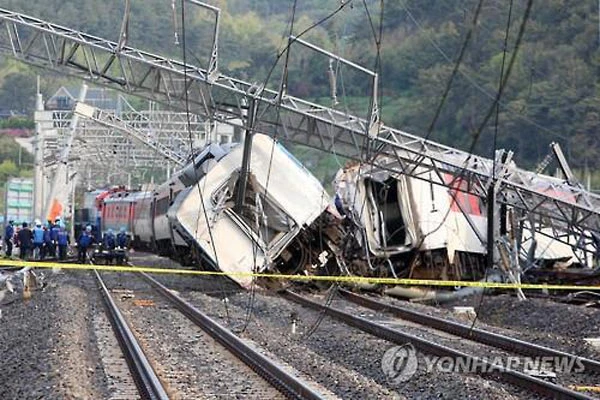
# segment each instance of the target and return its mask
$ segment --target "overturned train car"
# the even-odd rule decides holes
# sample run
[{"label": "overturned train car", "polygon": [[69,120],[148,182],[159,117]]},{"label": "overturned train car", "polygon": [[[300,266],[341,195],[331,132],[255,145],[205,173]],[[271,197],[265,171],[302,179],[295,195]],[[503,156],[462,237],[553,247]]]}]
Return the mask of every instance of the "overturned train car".
[{"label": "overturned train car", "polygon": [[253,141],[246,194],[241,209],[235,210],[234,200],[239,182],[243,153],[243,145],[210,145],[195,157],[193,161],[152,192],[120,193],[105,199],[107,216],[103,220],[111,223],[103,228],[125,226],[136,247],[152,249],[162,255],[173,257],[185,263],[207,264],[229,274],[230,278],[246,288],[252,283],[252,272],[286,272],[333,273],[336,264],[333,252],[328,246],[332,215],[327,210],[332,201],[319,182],[289,153],[280,145],[267,136],[256,134]]}]

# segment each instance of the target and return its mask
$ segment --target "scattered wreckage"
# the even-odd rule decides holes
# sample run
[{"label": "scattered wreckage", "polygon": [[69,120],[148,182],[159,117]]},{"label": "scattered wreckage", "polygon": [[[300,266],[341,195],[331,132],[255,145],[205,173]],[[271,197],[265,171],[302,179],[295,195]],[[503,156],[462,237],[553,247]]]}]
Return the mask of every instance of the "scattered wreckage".
[{"label": "scattered wreckage", "polygon": [[16,271],[6,270],[0,271],[0,305],[6,305],[20,298],[27,300],[31,298],[32,294],[35,290],[42,289],[46,286],[44,273],[38,272],[36,273],[31,267],[25,267]]},{"label": "scattered wreckage", "polygon": [[[354,275],[451,280],[480,280],[485,277],[486,261],[487,221],[485,205],[481,198],[467,192],[464,180],[450,174],[435,175],[429,174],[426,180],[354,163],[350,163],[337,173],[334,183],[340,211],[346,215],[345,225],[348,232],[340,246],[345,271]],[[552,280],[553,276],[565,278],[568,274],[565,270],[573,271],[572,276],[584,279],[597,279],[600,275],[592,266],[598,261],[594,245],[581,246],[576,236],[562,233],[562,242],[553,238],[558,231],[550,229],[534,230],[527,219],[518,220],[515,211],[507,210],[503,216],[506,232],[497,242],[501,275],[517,283],[523,273],[531,273],[531,278],[537,280],[545,274],[545,281]],[[587,232],[588,236],[598,239],[594,232]],[[544,181],[556,179],[545,175]],[[415,176],[420,175],[417,167]]]},{"label": "scattered wreckage", "polygon": [[[253,281],[251,274],[256,272],[329,275],[342,274],[359,276],[454,280],[482,280],[486,275],[486,224],[485,205],[480,198],[461,189],[464,182],[447,173],[438,178],[429,176],[427,180],[370,168],[357,163],[350,163],[337,173],[334,184],[336,195],[334,202],[320,184],[282,145],[265,135],[256,134],[252,147],[247,187],[241,209],[235,209],[235,198],[239,185],[244,147],[240,144],[210,145],[195,156],[193,160],[155,190],[146,192],[116,192],[102,199],[102,231],[126,227],[135,247],[149,248],[188,264],[201,264],[224,272],[243,287],[249,287]],[[487,279],[508,279],[517,282],[524,271],[531,270],[559,271],[559,267],[592,265],[595,255],[551,238],[552,232],[545,235],[528,228],[528,220],[517,224],[510,209],[506,217],[509,226],[507,240],[498,242],[500,270]],[[515,252],[514,238],[519,225],[519,249]],[[576,268],[580,273],[589,274],[592,268]]]}]

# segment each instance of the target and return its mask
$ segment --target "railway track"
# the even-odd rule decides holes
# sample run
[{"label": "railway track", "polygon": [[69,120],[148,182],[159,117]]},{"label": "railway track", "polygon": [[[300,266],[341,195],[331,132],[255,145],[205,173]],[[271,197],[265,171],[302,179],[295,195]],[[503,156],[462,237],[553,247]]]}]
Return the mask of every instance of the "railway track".
[{"label": "railway track", "polygon": [[183,314],[243,362],[255,372],[288,398],[293,399],[304,399],[309,400],[320,399],[323,397],[304,382],[291,374],[281,366],[266,357],[214,320],[180,297],[156,280],[145,273],[141,273],[142,277],[149,283],[166,299]]},{"label": "railway track", "polygon": [[145,355],[135,336],[127,324],[122,314],[99,273],[94,269],[94,274],[98,283],[106,308],[107,314],[124,355],[139,392],[142,399],[163,400],[169,399],[166,391]]},{"label": "railway track", "polygon": [[[177,310],[205,332],[274,388],[289,399],[308,400],[323,399],[322,395],[302,381],[294,376],[283,367],[272,361],[212,319],[156,280],[144,273],[140,273],[141,277],[154,288],[156,292],[173,306]],[[107,308],[107,313],[120,343],[142,399],[168,399],[167,390],[163,387],[130,328],[111,295],[99,272],[94,271],[99,286]]]},{"label": "railway track", "polygon": [[341,288],[338,293],[344,298],[354,303],[375,311],[386,312],[402,319],[439,330],[470,340],[526,356],[545,357],[563,357],[569,361],[580,363],[585,367],[585,371],[594,372],[600,372],[600,361],[582,357],[566,352],[539,345],[518,339],[462,324],[382,302],[357,294]]},{"label": "railway track", "polygon": [[[321,304],[291,291],[284,291],[282,297],[308,308],[322,312],[351,326],[399,345],[412,344],[415,348],[424,353],[440,357],[447,357],[457,360],[463,360],[463,365],[480,365],[488,373],[480,375],[495,377],[522,388],[554,399],[591,399],[592,397],[544,380],[497,364],[492,364],[487,360],[446,345],[398,330],[366,318],[360,317],[329,305]],[[486,344],[497,343],[512,351],[518,350],[524,354],[559,354],[563,356],[562,352],[551,353],[549,349],[538,346],[537,348],[528,346],[523,342],[519,344],[506,338],[486,339],[484,334],[480,332],[480,340],[488,340]],[[595,368],[596,361],[582,359],[588,367]],[[344,291],[343,298],[360,301]],[[448,328],[447,332],[460,337]],[[454,331],[459,332],[459,327],[453,327]],[[524,353],[528,351],[533,352],[535,349],[536,353]]]}]

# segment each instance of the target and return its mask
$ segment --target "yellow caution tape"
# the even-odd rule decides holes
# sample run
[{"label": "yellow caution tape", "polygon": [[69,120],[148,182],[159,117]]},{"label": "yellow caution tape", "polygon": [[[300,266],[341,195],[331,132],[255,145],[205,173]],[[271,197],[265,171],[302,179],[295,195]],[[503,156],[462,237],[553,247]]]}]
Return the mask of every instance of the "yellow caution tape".
[{"label": "yellow caution tape", "polygon": [[350,276],[297,275],[242,272],[229,272],[209,271],[169,268],[162,268],[139,266],[100,265],[42,262],[28,262],[17,260],[0,260],[0,266],[43,268],[81,270],[94,270],[112,272],[143,272],[155,274],[172,274],[210,276],[247,277],[279,279],[298,281],[323,281],[345,283],[359,283],[393,285],[426,286],[467,287],[495,288],[504,289],[523,289],[596,291],[600,290],[600,285],[593,286],[585,285],[530,284],[520,284],[493,282],[410,279],[382,278],[372,277]]},{"label": "yellow caution tape", "polygon": [[593,392],[600,393],[600,386],[584,386],[574,385],[570,385],[569,388],[573,390],[581,392],[582,391],[588,391]]}]

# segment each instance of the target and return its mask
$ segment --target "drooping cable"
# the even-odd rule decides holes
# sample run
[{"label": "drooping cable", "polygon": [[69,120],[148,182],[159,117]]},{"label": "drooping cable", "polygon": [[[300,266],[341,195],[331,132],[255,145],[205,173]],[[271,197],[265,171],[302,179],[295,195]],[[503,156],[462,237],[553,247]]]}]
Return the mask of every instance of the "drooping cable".
[{"label": "drooping cable", "polygon": [[[444,105],[453,83],[454,79],[457,74],[468,46],[474,30],[477,24],[480,13],[484,0],[480,0],[476,8],[471,25],[466,35],[457,58],[452,72],[448,80],[444,91],[439,102],[433,118],[428,128],[425,138],[427,140],[431,135]],[[404,4],[405,9],[407,8]]]},{"label": "drooping cable", "polygon": [[[424,33],[424,36],[437,52],[448,62],[452,62],[451,58],[429,34],[419,21],[408,8],[404,8],[404,10],[412,22],[416,25],[418,29]],[[553,136],[564,139],[569,139],[566,136],[552,130],[540,124],[516,111],[515,112],[514,117]],[[495,100],[495,94],[491,93],[474,79],[470,74],[464,71],[461,66],[458,71],[470,84],[482,94],[492,100]],[[499,101],[499,105],[512,111],[512,110],[509,104]],[[482,25],[478,24],[478,28]]]},{"label": "drooping cable", "polygon": [[[420,31],[424,32],[424,36],[441,56],[448,62],[452,62],[451,58],[430,35],[419,21],[408,8],[403,7],[409,18],[417,27]],[[519,112],[515,112],[514,116],[518,119],[535,127],[551,135],[564,139],[568,139],[566,136],[556,132],[526,117]],[[462,67],[457,70],[469,83],[481,93],[487,97],[493,100],[496,98],[495,94],[491,93],[474,79],[470,74],[464,71]],[[509,104],[499,101],[500,106],[512,110]]]},{"label": "drooping cable", "polygon": [[[306,28],[297,35],[296,34],[296,39],[300,38],[313,29],[323,24],[329,20],[340,12],[346,7],[351,4],[353,4],[353,0],[348,0],[350,1],[340,3],[340,6],[323,18]],[[295,41],[295,39],[288,39],[288,43],[277,55],[265,79],[261,88],[260,96],[264,90],[265,90],[275,68],[277,64],[283,55],[288,53],[291,46]],[[259,114],[260,102],[257,106],[257,114]],[[278,100],[281,102],[281,99]],[[269,107],[270,105],[266,106]]]},{"label": "drooping cable", "polygon": [[[518,53],[528,20],[533,1],[534,0],[529,0],[522,19],[518,34],[506,73],[501,78],[501,80],[495,100],[486,116],[473,136],[468,152],[472,155],[477,144],[481,134],[491,115],[497,108],[511,73],[514,62]],[[461,182],[467,170],[468,163],[471,156],[468,156],[464,163],[464,165],[447,185],[451,190],[449,192],[453,198],[452,202],[457,202],[457,200],[452,190],[452,189],[456,184]],[[434,230],[435,232],[444,223],[449,214],[448,213],[444,219]],[[455,190],[458,192],[460,183]]]},{"label": "drooping cable", "polygon": [[[510,29],[513,4],[513,0],[510,0],[509,5],[507,21],[503,46],[503,51],[498,90],[500,92],[503,83],[505,62],[506,58],[508,40]],[[497,144],[498,128],[500,107],[499,102],[496,102],[496,112],[494,126],[493,146],[492,161],[493,159],[492,178],[491,185],[495,185],[496,177],[496,158]],[[483,302],[485,295],[485,287],[482,291],[479,303],[476,309],[475,317],[472,322],[470,329],[473,329],[477,321]],[[487,281],[488,273],[488,264],[484,271],[484,281]],[[488,218],[493,218],[495,215],[488,215]],[[488,241],[494,239],[487,237]],[[495,190],[492,186],[489,190]],[[491,223],[489,220],[487,224]]]},{"label": "drooping cable", "polygon": [[524,14],[515,43],[513,51],[505,74],[501,79],[497,94],[493,103],[490,107],[479,127],[473,136],[472,143],[470,147],[469,153],[473,153],[475,147],[487,123],[499,105],[499,101],[503,94],[506,87],[514,65],[522,40],[529,17],[531,9],[533,4],[533,0],[528,0],[528,2]]},{"label": "drooping cable", "polygon": [[[216,268],[220,269],[217,251],[210,221],[206,209],[206,205],[204,201],[204,196],[198,178],[198,173],[196,168],[194,168],[195,179],[198,192],[200,199],[202,209],[210,240],[215,259]],[[181,25],[182,33],[181,37],[183,60],[184,65],[187,65],[186,44],[185,6],[186,0],[181,0]],[[190,147],[190,153],[193,154],[193,139],[191,129],[191,122],[188,90],[184,88],[184,91],[187,127]],[[222,301],[224,305],[228,324],[230,320],[227,296],[220,280],[218,280],[222,293]],[[187,82],[188,78],[187,71],[187,66],[184,70],[184,87],[187,88]],[[196,226],[196,233],[198,229],[200,214],[198,218]]]}]

